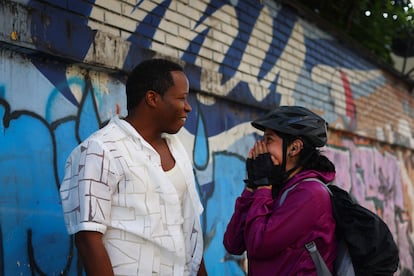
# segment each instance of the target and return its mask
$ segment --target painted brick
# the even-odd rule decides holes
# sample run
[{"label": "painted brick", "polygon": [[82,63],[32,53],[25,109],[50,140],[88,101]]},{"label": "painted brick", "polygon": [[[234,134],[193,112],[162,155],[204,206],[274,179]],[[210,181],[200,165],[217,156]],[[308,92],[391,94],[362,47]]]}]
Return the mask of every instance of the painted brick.
[{"label": "painted brick", "polygon": [[[0,107],[17,101],[9,95],[18,96],[16,91],[8,91],[3,82],[16,82],[15,77],[4,80],[6,68],[4,50],[35,54],[52,61],[45,64],[24,59],[18,59],[39,76],[34,83],[40,94],[50,87],[74,110],[81,111],[78,107],[83,92],[81,88],[63,87],[65,78],[81,79],[87,74],[96,86],[96,98],[104,97],[124,88],[116,86],[122,79],[113,80],[104,73],[108,70],[123,74],[135,61],[146,57],[165,56],[182,61],[191,79],[191,89],[202,93],[196,96],[197,114],[208,117],[204,119],[206,138],[189,127],[189,137],[204,137],[211,148],[220,148],[220,153],[214,152],[216,160],[223,152],[243,160],[244,154],[231,152],[238,147],[250,148],[237,133],[252,134],[245,126],[254,116],[278,104],[299,104],[307,106],[329,119],[331,135],[337,136],[329,150],[339,161],[338,172],[341,176],[338,181],[347,180],[344,184],[352,186],[360,200],[373,206],[372,202],[363,196],[382,193],[372,188],[365,190],[359,184],[370,187],[380,179],[371,175],[380,170],[386,176],[380,178],[397,194],[388,200],[374,198],[385,205],[384,217],[392,223],[393,230],[404,227],[395,217],[395,209],[407,213],[406,201],[412,201],[414,194],[410,189],[414,180],[410,174],[412,150],[414,146],[414,104],[407,83],[331,34],[301,16],[288,6],[283,8],[278,1],[223,1],[193,0],[159,1],[115,0],[80,1],[60,0],[59,1],[3,1],[0,7],[0,71]],[[412,272],[412,256],[408,247],[402,243],[403,267]],[[94,34],[90,44],[78,38],[70,41],[70,35],[77,30]],[[50,69],[63,58],[75,65],[54,71]],[[374,170],[363,169],[365,160],[373,160]],[[59,48],[61,41],[61,37],[74,47]],[[355,181],[355,166],[365,175]],[[396,185],[390,179],[397,176],[406,177]],[[209,185],[214,182],[213,176],[203,170],[208,180]],[[222,262],[208,266],[212,270],[227,264]],[[44,33],[33,34],[35,28],[44,28]],[[42,13],[42,8],[58,12],[53,14]],[[63,25],[55,20],[57,14],[62,16]],[[400,236],[400,240],[413,240],[408,236]],[[102,113],[114,114],[114,108]],[[223,275],[215,270],[211,275]],[[76,55],[70,51],[80,48]],[[46,83],[41,87],[35,82]],[[405,220],[412,225],[412,218]],[[77,101],[70,97],[75,93]],[[22,103],[25,108],[29,108],[27,103]],[[219,248],[212,243],[210,248]],[[60,73],[60,78],[53,78]]]},{"label": "painted brick", "polygon": [[193,40],[195,38],[196,34],[194,31],[184,27],[180,26],[177,25],[177,35],[178,35],[183,38],[188,40],[189,41]]},{"label": "painted brick", "polygon": [[116,26],[106,25],[100,25],[99,28],[99,30],[112,36],[120,36],[120,30]]},{"label": "painted brick", "polygon": [[229,35],[222,33],[217,30],[214,29],[210,32],[213,39],[223,43],[226,45],[231,45],[231,44],[233,40]]},{"label": "painted brick", "polygon": [[85,61],[88,61],[92,64],[98,64],[106,67],[112,69],[122,68],[130,46],[131,44],[121,39],[117,36],[111,36],[107,33],[103,32],[97,32],[92,46],[89,51],[88,55],[85,57]]},{"label": "painted brick", "polygon": [[107,11],[105,12],[104,13],[104,22],[108,25],[109,25],[125,30],[132,32],[134,32],[137,26],[136,21],[122,15],[113,13],[108,11]]},{"label": "painted brick", "polygon": [[236,37],[238,33],[237,29],[233,26],[231,25],[226,22],[222,24],[220,24],[220,31],[227,34],[232,37]]},{"label": "painted brick", "polygon": [[223,51],[217,51],[219,52],[214,51],[213,54],[213,60],[217,62],[221,62],[224,58],[225,57]]},{"label": "painted brick", "polygon": [[178,36],[179,34],[179,29],[178,31],[179,26],[177,25],[166,24],[162,24],[159,26],[159,30],[163,30],[164,32],[174,36]]},{"label": "painted brick", "polygon": [[117,0],[111,0],[101,1],[97,0],[95,4],[95,7],[101,7],[106,10],[118,14],[122,14],[122,10],[121,8],[122,2]]},{"label": "painted brick", "polygon": [[92,22],[96,24],[99,22],[101,25],[103,21],[104,23],[105,17],[105,10],[99,7],[97,7],[93,9],[90,14],[90,19],[94,19],[90,22]]},{"label": "painted brick", "polygon": [[[29,27],[31,20],[30,14],[25,7],[19,4],[11,2],[5,2],[0,5],[0,41],[8,43],[13,44],[18,47],[22,47],[28,49],[34,49]],[[13,31],[15,34],[15,39],[12,38]]]},{"label": "painted brick", "polygon": [[175,1],[176,7],[175,11],[182,16],[187,17],[192,20],[196,20],[202,17],[203,14],[202,11],[197,10],[195,7],[188,4],[183,3],[179,1],[177,1],[176,3]]},{"label": "painted brick", "polygon": [[178,50],[173,48],[169,45],[168,45],[154,41],[151,46],[151,49],[156,52],[161,53],[166,56],[176,57],[179,56],[178,51]]},{"label": "painted brick", "polygon": [[168,11],[166,14],[166,20],[169,22],[177,24],[184,27],[189,28],[191,27],[191,23],[189,19],[184,17],[180,14],[176,12],[172,11]]},{"label": "painted brick", "polygon": [[185,40],[179,37],[168,34],[165,34],[165,40],[166,44],[171,45],[169,46],[175,47],[180,49],[184,49],[187,44],[187,40]]}]

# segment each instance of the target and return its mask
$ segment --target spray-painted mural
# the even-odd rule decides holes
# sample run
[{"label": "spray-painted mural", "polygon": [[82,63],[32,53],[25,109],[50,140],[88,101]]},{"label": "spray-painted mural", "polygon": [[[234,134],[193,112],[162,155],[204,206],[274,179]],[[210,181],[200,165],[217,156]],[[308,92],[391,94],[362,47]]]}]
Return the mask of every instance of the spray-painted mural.
[{"label": "spray-painted mural", "polygon": [[[403,147],[390,147],[389,144],[402,141],[409,147],[413,139],[409,126],[413,124],[413,104],[402,97],[393,99],[407,115],[392,122],[377,121],[365,129],[364,114],[384,97],[384,88],[392,86],[380,70],[300,18],[289,8],[279,6],[273,1],[193,1],[202,12],[189,23],[187,36],[189,40],[181,45],[176,58],[182,60],[190,80],[192,91],[190,100],[193,110],[183,130],[179,134],[184,141],[193,161],[199,193],[205,208],[202,220],[205,237],[205,260],[209,275],[245,275],[245,256],[233,256],[226,253],[221,241],[226,225],[232,213],[235,200],[242,190],[245,171],[244,160],[250,147],[259,136],[248,123],[273,106],[284,104],[304,105],[318,112],[331,123],[330,145],[324,150],[337,166],[337,184],[349,190],[363,205],[380,214],[390,227],[399,245],[401,262],[400,275],[413,275],[413,219],[414,177],[412,151]],[[181,2],[169,0],[155,4],[150,1],[139,1],[124,13],[139,22],[128,39],[130,43],[118,75],[103,70],[86,68],[66,62],[55,62],[51,56],[45,59],[36,54],[23,54],[7,49],[0,49],[0,215],[0,275],[82,275],[82,269],[78,261],[73,241],[65,231],[58,191],[66,158],[74,147],[114,115],[125,115],[124,72],[132,68],[135,63],[158,54],[156,42],[165,30],[172,27],[175,8]],[[100,33],[87,18],[98,12],[97,6],[105,6],[104,0],[88,1],[72,0],[70,6],[77,13],[71,13],[59,8],[60,2],[55,0],[53,6],[31,0],[23,3],[31,8],[30,32],[38,52],[55,53],[78,60],[89,60],[94,37]],[[219,26],[228,34],[224,37],[217,37],[218,19],[225,14],[234,23]],[[211,56],[212,47],[220,48],[221,55]],[[268,37],[258,44],[259,33],[267,33]],[[207,64],[204,57],[211,57],[215,61]],[[344,135],[342,129],[359,135]],[[257,55],[252,60],[251,53],[256,51]],[[264,26],[263,21],[272,22]]]}]

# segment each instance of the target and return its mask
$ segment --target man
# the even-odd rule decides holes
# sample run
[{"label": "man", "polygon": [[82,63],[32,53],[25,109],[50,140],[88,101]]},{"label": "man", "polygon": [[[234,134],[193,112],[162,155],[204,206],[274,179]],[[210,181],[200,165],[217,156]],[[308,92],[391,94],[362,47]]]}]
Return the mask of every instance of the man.
[{"label": "man", "polygon": [[202,261],[203,243],[199,217],[203,209],[196,191],[192,167],[185,150],[175,134],[183,127],[191,108],[187,100],[190,85],[181,65],[162,59],[152,59],[143,62],[133,69],[127,80],[126,89],[128,116],[124,119],[115,117],[103,128],[93,134],[73,150],[66,163],[65,176],[60,189],[66,226],[69,234],[75,234],[75,240],[79,255],[84,265],[87,275],[187,275],[207,275]]}]

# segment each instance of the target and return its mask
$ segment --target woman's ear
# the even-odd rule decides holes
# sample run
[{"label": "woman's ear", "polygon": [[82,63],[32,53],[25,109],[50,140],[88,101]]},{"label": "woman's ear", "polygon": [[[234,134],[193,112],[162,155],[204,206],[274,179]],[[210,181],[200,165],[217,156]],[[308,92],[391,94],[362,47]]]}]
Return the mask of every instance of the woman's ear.
[{"label": "woman's ear", "polygon": [[303,141],[300,139],[295,139],[291,144],[289,148],[288,155],[290,157],[292,157],[298,155],[303,148]]}]

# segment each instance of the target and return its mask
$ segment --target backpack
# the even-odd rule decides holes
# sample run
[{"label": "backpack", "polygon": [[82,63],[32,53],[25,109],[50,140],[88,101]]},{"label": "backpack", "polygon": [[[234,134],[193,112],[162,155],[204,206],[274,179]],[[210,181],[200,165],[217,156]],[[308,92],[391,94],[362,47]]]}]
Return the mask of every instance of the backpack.
[{"label": "backpack", "polygon": [[[308,178],[303,181],[316,181],[320,183],[327,189],[331,196],[333,215],[336,222],[336,235],[338,243],[338,249],[337,258],[335,261],[335,275],[361,275],[365,276],[376,275],[391,276],[398,269],[399,261],[399,250],[388,227],[382,219],[377,215],[354,201],[348,192],[332,184],[327,185],[318,179],[314,178]],[[312,241],[305,245],[317,267],[318,275],[330,275],[320,272],[321,269],[326,271],[326,265],[317,250],[315,243]],[[289,191],[293,189],[292,187],[282,194],[281,201],[285,199]]]}]

